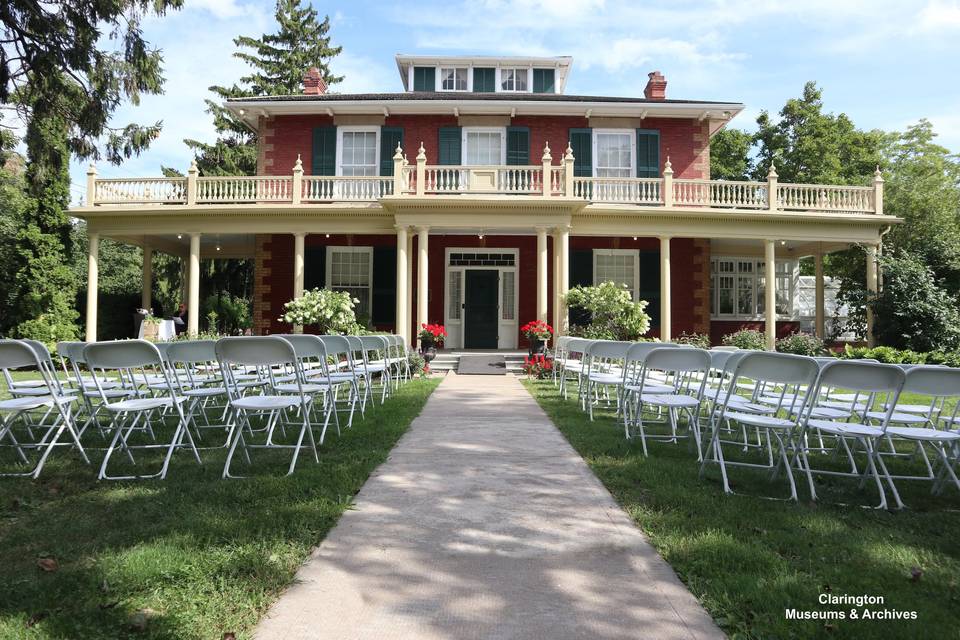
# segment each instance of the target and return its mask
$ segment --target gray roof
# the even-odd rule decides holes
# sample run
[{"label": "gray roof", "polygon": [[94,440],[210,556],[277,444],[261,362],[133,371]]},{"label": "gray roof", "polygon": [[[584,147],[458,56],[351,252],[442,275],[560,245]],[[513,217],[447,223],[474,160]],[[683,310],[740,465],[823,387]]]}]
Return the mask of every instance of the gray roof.
[{"label": "gray roof", "polygon": [[729,102],[668,99],[662,100],[649,100],[642,98],[615,96],[587,96],[539,93],[519,94],[515,93],[443,92],[403,92],[399,93],[369,93],[347,94],[332,93],[319,95],[298,94],[294,95],[264,96],[233,98],[228,99],[227,103],[258,102],[327,102],[350,101],[429,101],[451,100],[472,101],[505,101],[556,102],[629,103],[708,105],[720,105],[739,104]]}]

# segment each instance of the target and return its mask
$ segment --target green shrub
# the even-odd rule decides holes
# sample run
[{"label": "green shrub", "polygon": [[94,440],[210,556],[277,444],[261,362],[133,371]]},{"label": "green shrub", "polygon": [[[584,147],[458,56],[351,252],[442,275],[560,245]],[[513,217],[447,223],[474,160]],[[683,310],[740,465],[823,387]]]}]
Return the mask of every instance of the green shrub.
[{"label": "green shrub", "polygon": [[612,282],[605,282],[591,287],[577,286],[570,289],[565,298],[566,304],[572,309],[580,309],[590,316],[589,325],[576,327],[577,334],[571,326],[570,334],[593,339],[636,340],[646,333],[650,327],[650,319],[645,310],[648,301],[633,301],[625,285],[618,285]]},{"label": "green shrub", "polygon": [[796,332],[776,341],[776,351],[784,353],[808,356],[822,356],[827,351],[823,341],[814,335],[798,332]]},{"label": "green shrub", "polygon": [[851,347],[847,345],[840,357],[850,359],[873,359],[883,363],[894,364],[935,364],[953,367],[960,367],[960,352],[945,352],[941,351],[923,352],[918,352],[910,350],[901,350],[886,346],[872,348],[860,347]]},{"label": "green shrub", "polygon": [[699,333],[689,333],[683,332],[674,340],[678,344],[685,344],[694,346],[703,349],[709,349],[711,345],[710,337],[708,335]]},{"label": "green shrub", "polygon": [[752,329],[742,329],[722,337],[722,344],[728,346],[734,346],[741,349],[754,350],[764,350],[766,347],[766,341],[765,334],[759,331]]},{"label": "green shrub", "polygon": [[357,335],[364,330],[358,323],[354,311],[354,306],[357,301],[351,297],[349,293],[316,288],[305,293],[300,297],[284,304],[284,313],[279,320],[290,324],[314,328],[321,334],[334,334]]}]

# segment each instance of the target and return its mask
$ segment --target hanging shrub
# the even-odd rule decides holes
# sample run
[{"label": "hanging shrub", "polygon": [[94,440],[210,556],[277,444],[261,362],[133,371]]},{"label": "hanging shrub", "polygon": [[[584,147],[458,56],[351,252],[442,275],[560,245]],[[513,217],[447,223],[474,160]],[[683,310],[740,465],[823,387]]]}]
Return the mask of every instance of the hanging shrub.
[{"label": "hanging shrub", "polygon": [[650,319],[646,312],[647,300],[633,301],[630,293],[625,285],[618,285],[612,282],[606,282],[593,286],[577,286],[570,289],[565,298],[566,305],[572,309],[582,309],[592,318],[587,326],[572,327],[569,334],[592,339],[635,340],[646,334],[650,327]]},{"label": "hanging shrub", "polygon": [[293,325],[309,326],[322,334],[338,334],[355,335],[364,331],[357,323],[353,307],[359,301],[351,297],[349,293],[316,288],[304,293],[304,295],[284,304],[284,313],[279,320]]}]

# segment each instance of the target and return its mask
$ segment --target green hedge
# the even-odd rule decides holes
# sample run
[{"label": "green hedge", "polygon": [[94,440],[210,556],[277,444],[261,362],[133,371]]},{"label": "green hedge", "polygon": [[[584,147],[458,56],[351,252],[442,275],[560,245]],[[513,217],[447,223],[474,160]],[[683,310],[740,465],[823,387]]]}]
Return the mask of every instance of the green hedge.
[{"label": "green hedge", "polygon": [[874,359],[880,362],[895,364],[941,364],[953,367],[960,367],[960,352],[943,352],[939,351],[925,352],[919,352],[908,350],[903,350],[884,346],[872,348],[862,347],[852,347],[848,345],[838,357],[852,359]]}]

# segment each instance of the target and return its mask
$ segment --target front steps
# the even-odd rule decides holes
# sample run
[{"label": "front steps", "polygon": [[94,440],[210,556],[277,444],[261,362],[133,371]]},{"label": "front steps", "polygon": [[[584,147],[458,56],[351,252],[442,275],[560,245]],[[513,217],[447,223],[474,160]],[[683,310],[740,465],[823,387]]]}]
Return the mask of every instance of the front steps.
[{"label": "front steps", "polygon": [[505,360],[507,372],[517,375],[521,374],[525,356],[527,355],[527,351],[515,350],[511,351],[481,350],[472,351],[464,350],[439,350],[435,359],[430,363],[431,371],[435,373],[445,373],[449,371],[456,371],[461,355],[475,355],[487,353],[503,355]]}]

